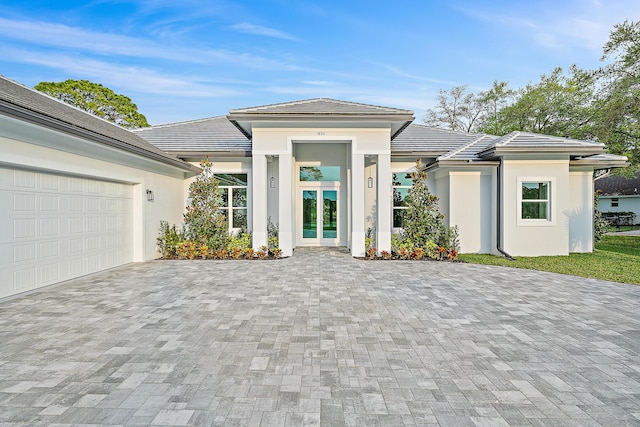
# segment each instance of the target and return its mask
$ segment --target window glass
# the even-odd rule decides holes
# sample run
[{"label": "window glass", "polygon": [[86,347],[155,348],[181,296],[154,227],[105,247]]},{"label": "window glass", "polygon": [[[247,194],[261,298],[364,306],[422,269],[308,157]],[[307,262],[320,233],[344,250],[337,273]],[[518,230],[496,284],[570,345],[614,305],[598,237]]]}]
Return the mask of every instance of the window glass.
[{"label": "window glass", "polygon": [[300,181],[340,181],[340,166],[300,166],[300,172],[299,177]]},{"label": "window glass", "polygon": [[403,173],[393,173],[392,175],[393,195],[392,206],[393,212],[392,211],[393,228],[403,228],[403,219],[407,204],[407,198],[413,183],[411,173],[401,172]]},{"label": "window glass", "polygon": [[549,182],[522,182],[522,194],[521,211],[522,219],[549,219]]},{"label": "window glass", "polygon": [[235,229],[246,229],[247,225],[247,174],[214,174],[219,182],[219,190],[221,194],[221,209],[231,233]]}]

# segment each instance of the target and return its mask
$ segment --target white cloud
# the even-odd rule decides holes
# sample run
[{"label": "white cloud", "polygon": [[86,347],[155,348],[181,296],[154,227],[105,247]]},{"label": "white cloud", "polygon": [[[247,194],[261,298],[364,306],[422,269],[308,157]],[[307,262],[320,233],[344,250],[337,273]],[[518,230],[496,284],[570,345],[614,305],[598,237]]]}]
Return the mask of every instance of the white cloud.
[{"label": "white cloud", "polygon": [[69,75],[78,78],[84,78],[104,84],[112,88],[117,87],[121,91],[129,93],[133,92],[188,97],[216,97],[238,95],[238,91],[219,86],[202,78],[179,76],[164,75],[147,68],[106,63],[101,61],[90,59],[80,59],[55,53],[33,52],[10,48],[3,46],[4,59],[31,65],[41,66],[62,71]]},{"label": "white cloud", "polygon": [[139,58],[146,58],[175,61],[183,63],[196,64],[225,63],[237,65],[253,69],[299,69],[295,65],[257,55],[220,49],[212,49],[178,46],[170,46],[153,40],[124,36],[112,33],[94,32],[79,28],[39,21],[14,21],[0,18],[0,35],[12,40],[16,40],[42,47],[53,47],[66,50],[77,50],[94,55],[121,56]]},{"label": "white cloud", "polygon": [[261,36],[283,39],[288,40],[298,40],[297,38],[289,34],[282,31],[271,28],[253,24],[247,23],[241,23],[239,24],[233,25],[227,28],[235,31],[243,33]]}]

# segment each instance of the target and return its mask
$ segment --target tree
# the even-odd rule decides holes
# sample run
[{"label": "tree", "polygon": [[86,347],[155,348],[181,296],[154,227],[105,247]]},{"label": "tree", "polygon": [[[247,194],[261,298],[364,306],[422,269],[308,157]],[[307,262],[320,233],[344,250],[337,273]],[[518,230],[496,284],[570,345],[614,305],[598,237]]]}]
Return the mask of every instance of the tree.
[{"label": "tree", "polygon": [[483,132],[495,135],[503,135],[507,133],[503,127],[503,120],[501,120],[501,111],[512,102],[516,92],[508,87],[508,82],[495,80],[488,91],[480,92],[479,96],[483,105],[485,110],[485,114],[479,126],[479,130]]},{"label": "tree", "polygon": [[517,91],[514,102],[496,111],[491,119],[484,123],[480,130],[498,135],[503,135],[515,130],[567,137],[584,139],[590,137],[587,125],[592,118],[593,80],[588,74],[574,66],[567,77],[561,68],[555,68],[549,75],[542,75],[538,83],[530,83]]},{"label": "tree", "polygon": [[201,160],[200,165],[202,171],[189,186],[189,202],[184,217],[187,237],[192,240],[202,245],[206,245],[210,248],[222,248],[226,247],[228,236],[227,220],[220,209],[222,205],[222,195],[219,189],[219,183],[212,170],[212,163],[208,160]]},{"label": "tree", "polygon": [[41,82],[36,85],[35,89],[92,114],[105,119],[126,128],[137,128],[150,126],[145,116],[138,112],[137,107],[130,98],[116,93],[112,90],[99,84],[84,80],[67,80],[62,82]]},{"label": "tree", "polygon": [[404,212],[403,222],[404,236],[406,240],[410,242],[416,247],[426,248],[429,242],[437,243],[444,225],[444,217],[439,210],[438,203],[438,197],[430,193],[427,184],[427,173],[422,166],[420,159],[416,159],[416,171],[412,173],[412,187],[409,191],[406,200],[407,208]]},{"label": "tree", "polygon": [[441,89],[438,93],[438,102],[436,107],[427,111],[424,121],[426,125],[457,131],[470,132],[475,131],[477,126],[485,111],[485,107],[482,98],[475,94],[468,92],[468,85],[464,85],[445,90]]},{"label": "tree", "polygon": [[621,24],[615,25],[605,46],[601,60],[614,60],[609,64],[604,66],[594,72],[594,76],[598,79],[598,96],[594,105],[595,115],[592,127],[592,131],[597,139],[605,143],[610,153],[626,155],[632,165],[624,174],[634,175],[640,168],[640,21],[626,21]]}]

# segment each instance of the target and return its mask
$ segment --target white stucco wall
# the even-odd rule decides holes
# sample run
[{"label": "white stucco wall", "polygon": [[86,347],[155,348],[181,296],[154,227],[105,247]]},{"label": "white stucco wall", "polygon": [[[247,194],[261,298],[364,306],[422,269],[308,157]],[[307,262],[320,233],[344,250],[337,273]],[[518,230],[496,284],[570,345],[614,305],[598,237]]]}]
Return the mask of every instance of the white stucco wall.
[{"label": "white stucco wall", "polygon": [[[261,162],[260,158],[264,156],[279,156],[280,159],[290,158],[293,166],[305,161],[317,161],[331,155],[332,144],[344,146],[344,150],[338,150],[344,157],[344,175],[341,181],[340,200],[340,244],[349,246],[356,257],[364,254],[364,234],[367,228],[366,216],[371,214],[373,197],[367,193],[366,180],[369,174],[364,169],[365,156],[372,155],[386,163],[375,166],[388,170],[390,159],[390,128],[384,125],[377,125],[370,128],[355,128],[343,124],[343,127],[326,127],[327,123],[297,123],[295,127],[276,127],[274,123],[256,123],[253,128],[252,149],[254,163]],[[287,226],[291,240],[291,247],[281,244],[285,256],[296,243],[296,231],[297,170],[294,166],[289,182],[278,182],[279,206],[279,216],[291,222]],[[254,218],[254,241],[263,237],[263,226],[261,217],[267,214],[269,202],[264,203],[260,200],[259,206],[253,206]],[[390,212],[383,212],[384,223],[382,227],[377,226],[378,232],[383,238],[380,249],[390,250]],[[378,176],[374,188],[376,204],[379,194],[391,193],[391,176]],[[290,219],[283,210],[283,200],[291,200]],[[259,177],[254,176],[253,185],[259,182]],[[389,205],[390,197],[385,208]]]},{"label": "white stucco wall", "polygon": [[492,175],[494,168],[483,168],[479,170],[471,171],[460,170],[449,171],[449,186],[450,190],[449,205],[449,220],[447,224],[450,227],[459,226],[460,251],[464,253],[492,253],[492,237],[495,232],[494,207],[492,194],[494,190],[492,186]]},{"label": "white stucco wall", "polygon": [[[502,248],[511,255],[516,256],[569,255],[569,224],[565,215],[573,207],[569,200],[570,189],[569,178],[569,160],[565,159],[535,160],[503,160],[502,175],[503,243]],[[518,197],[522,180],[527,181],[551,181],[550,193],[551,197],[550,220],[545,222],[524,221],[518,217],[519,204]]]},{"label": "white stucco wall", "polygon": [[[173,223],[181,223],[184,197],[184,181],[182,177],[170,176],[91,157],[57,150],[3,135],[5,128],[0,134],[0,164],[10,167],[18,167],[73,176],[80,176],[100,180],[109,180],[133,185],[133,205],[134,261],[152,260],[158,256],[156,245],[160,220],[166,220]],[[73,137],[46,130],[36,130],[35,136],[54,138],[62,138],[66,141],[82,145],[86,151],[90,143]],[[154,202],[147,202],[146,196],[146,189],[154,191]],[[104,155],[97,147],[95,155]]]},{"label": "white stucco wall", "polygon": [[569,184],[568,205],[563,213],[563,220],[569,223],[569,252],[591,252],[593,249],[593,170],[585,170],[583,171],[571,171],[569,174]]}]

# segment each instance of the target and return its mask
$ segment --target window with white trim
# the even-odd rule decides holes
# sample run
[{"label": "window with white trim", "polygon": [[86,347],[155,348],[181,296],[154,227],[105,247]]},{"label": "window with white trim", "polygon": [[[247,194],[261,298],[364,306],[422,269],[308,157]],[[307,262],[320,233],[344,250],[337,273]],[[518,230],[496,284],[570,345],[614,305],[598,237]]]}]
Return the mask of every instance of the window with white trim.
[{"label": "window with white trim", "polygon": [[550,221],[550,210],[551,204],[550,193],[551,181],[521,181],[521,220],[541,220]]},{"label": "window with white trim", "polygon": [[393,197],[392,204],[393,213],[392,211],[393,228],[403,228],[404,213],[407,208],[406,200],[413,183],[411,173],[399,172],[392,174]]},{"label": "window with white trim", "polygon": [[247,174],[215,174],[215,178],[219,181],[219,188],[222,198],[222,205],[221,209],[226,219],[229,228],[229,232],[240,230],[246,230],[247,226]]}]

